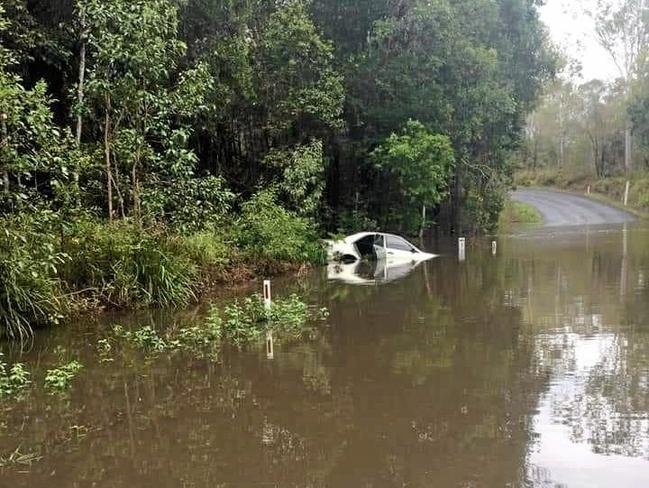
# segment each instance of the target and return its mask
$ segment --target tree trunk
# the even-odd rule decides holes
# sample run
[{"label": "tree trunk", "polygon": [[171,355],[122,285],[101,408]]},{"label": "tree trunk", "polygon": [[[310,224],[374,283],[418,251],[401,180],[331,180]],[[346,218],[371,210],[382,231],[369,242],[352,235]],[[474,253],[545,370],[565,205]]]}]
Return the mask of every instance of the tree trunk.
[{"label": "tree trunk", "polygon": [[630,121],[627,121],[625,132],[625,161],[624,161],[626,173],[631,173],[633,164],[632,159],[632,126]]},{"label": "tree trunk", "polygon": [[422,240],[424,235],[425,230],[426,220],[426,207],[424,204],[422,207],[422,218],[421,223],[420,232],[419,236]]},{"label": "tree trunk", "polygon": [[106,94],[105,101],[105,112],[104,135],[104,144],[105,160],[107,183],[107,191],[108,209],[109,221],[112,222],[113,218],[112,184],[112,170],[111,165],[110,142],[110,132],[111,122],[110,118],[111,102],[110,96]]},{"label": "tree trunk", "polygon": [[135,221],[138,226],[141,226],[141,214],[140,195],[140,191],[138,174],[138,170],[140,155],[140,151],[138,148],[136,155],[135,161],[132,168],[132,182],[133,188],[132,192],[133,198],[133,216]]},{"label": "tree trunk", "polygon": [[[8,134],[6,121],[7,117],[6,113],[1,113],[0,117],[2,129],[2,143],[0,147],[3,149],[9,144],[8,138]],[[5,165],[3,172],[3,179],[4,193],[9,195],[9,187],[10,183],[9,178],[9,174],[8,170]]]},{"label": "tree trunk", "polygon": [[[80,36],[80,56],[78,78],[77,101],[76,135],[76,142],[78,148],[81,143],[83,124],[83,119],[81,110],[84,100],[84,89],[86,65],[86,53],[87,31],[86,23],[85,8],[82,7],[80,14],[80,27],[81,31]],[[78,169],[75,178],[78,183]]]}]

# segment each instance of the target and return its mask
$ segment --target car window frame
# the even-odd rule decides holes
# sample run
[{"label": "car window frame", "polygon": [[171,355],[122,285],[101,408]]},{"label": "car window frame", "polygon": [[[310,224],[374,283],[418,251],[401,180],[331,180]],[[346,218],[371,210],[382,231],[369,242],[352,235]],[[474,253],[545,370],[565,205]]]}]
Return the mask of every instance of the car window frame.
[{"label": "car window frame", "polygon": [[[417,249],[409,242],[403,238],[399,236],[395,235],[386,235],[385,244],[385,248],[390,250],[406,252],[415,253],[417,252]],[[408,247],[403,249],[396,247],[390,247],[390,239],[394,239],[398,242],[401,242]]]}]

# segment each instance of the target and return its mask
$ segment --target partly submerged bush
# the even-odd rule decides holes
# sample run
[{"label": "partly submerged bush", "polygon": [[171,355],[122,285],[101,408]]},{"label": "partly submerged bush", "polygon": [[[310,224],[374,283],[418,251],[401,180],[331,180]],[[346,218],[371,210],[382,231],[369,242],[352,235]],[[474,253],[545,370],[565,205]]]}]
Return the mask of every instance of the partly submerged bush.
[{"label": "partly submerged bush", "polygon": [[243,205],[242,214],[238,222],[237,239],[240,248],[250,260],[258,266],[266,269],[274,267],[282,263],[309,263],[318,264],[324,262],[325,252],[314,226],[308,219],[300,217],[286,210],[278,204],[275,193],[271,190],[265,190],[260,192]]},{"label": "partly submerged bush", "polygon": [[286,298],[275,300],[270,308],[265,308],[261,295],[252,295],[241,301],[236,301],[220,310],[216,307],[212,307],[209,312],[207,321],[212,324],[216,324],[219,328],[221,335],[235,341],[241,341],[255,339],[268,330],[272,329],[293,332],[299,331],[304,328],[311,315],[307,305],[298,295],[292,295]]},{"label": "partly submerged bush", "polygon": [[22,363],[16,363],[10,367],[3,360],[2,354],[0,352],[0,399],[4,397],[11,397],[19,394],[31,383],[30,378],[31,374],[27,371]]},{"label": "partly submerged bush", "polygon": [[45,379],[45,387],[53,393],[60,393],[65,391],[70,388],[72,382],[84,366],[76,360],[73,360],[68,363],[56,368],[51,369],[46,372]]}]

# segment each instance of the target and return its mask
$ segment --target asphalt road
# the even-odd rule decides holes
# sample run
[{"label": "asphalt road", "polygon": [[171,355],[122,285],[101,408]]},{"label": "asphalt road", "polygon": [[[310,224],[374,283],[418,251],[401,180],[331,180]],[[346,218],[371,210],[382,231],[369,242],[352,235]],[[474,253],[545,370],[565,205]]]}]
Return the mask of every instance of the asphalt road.
[{"label": "asphalt road", "polygon": [[536,208],[542,215],[544,219],[544,226],[549,227],[587,225],[620,224],[637,220],[632,214],[585,197],[548,190],[522,189],[511,194],[514,200],[528,204]]}]

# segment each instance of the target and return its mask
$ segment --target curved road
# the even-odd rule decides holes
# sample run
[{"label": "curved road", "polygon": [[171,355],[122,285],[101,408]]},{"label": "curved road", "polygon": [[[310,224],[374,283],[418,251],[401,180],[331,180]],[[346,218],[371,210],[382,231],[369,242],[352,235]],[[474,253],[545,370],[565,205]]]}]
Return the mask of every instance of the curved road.
[{"label": "curved road", "polygon": [[548,190],[524,189],[515,191],[512,195],[513,200],[528,204],[536,208],[543,215],[545,227],[564,226],[587,225],[617,224],[631,222],[637,220],[634,216],[627,212],[582,196]]}]

